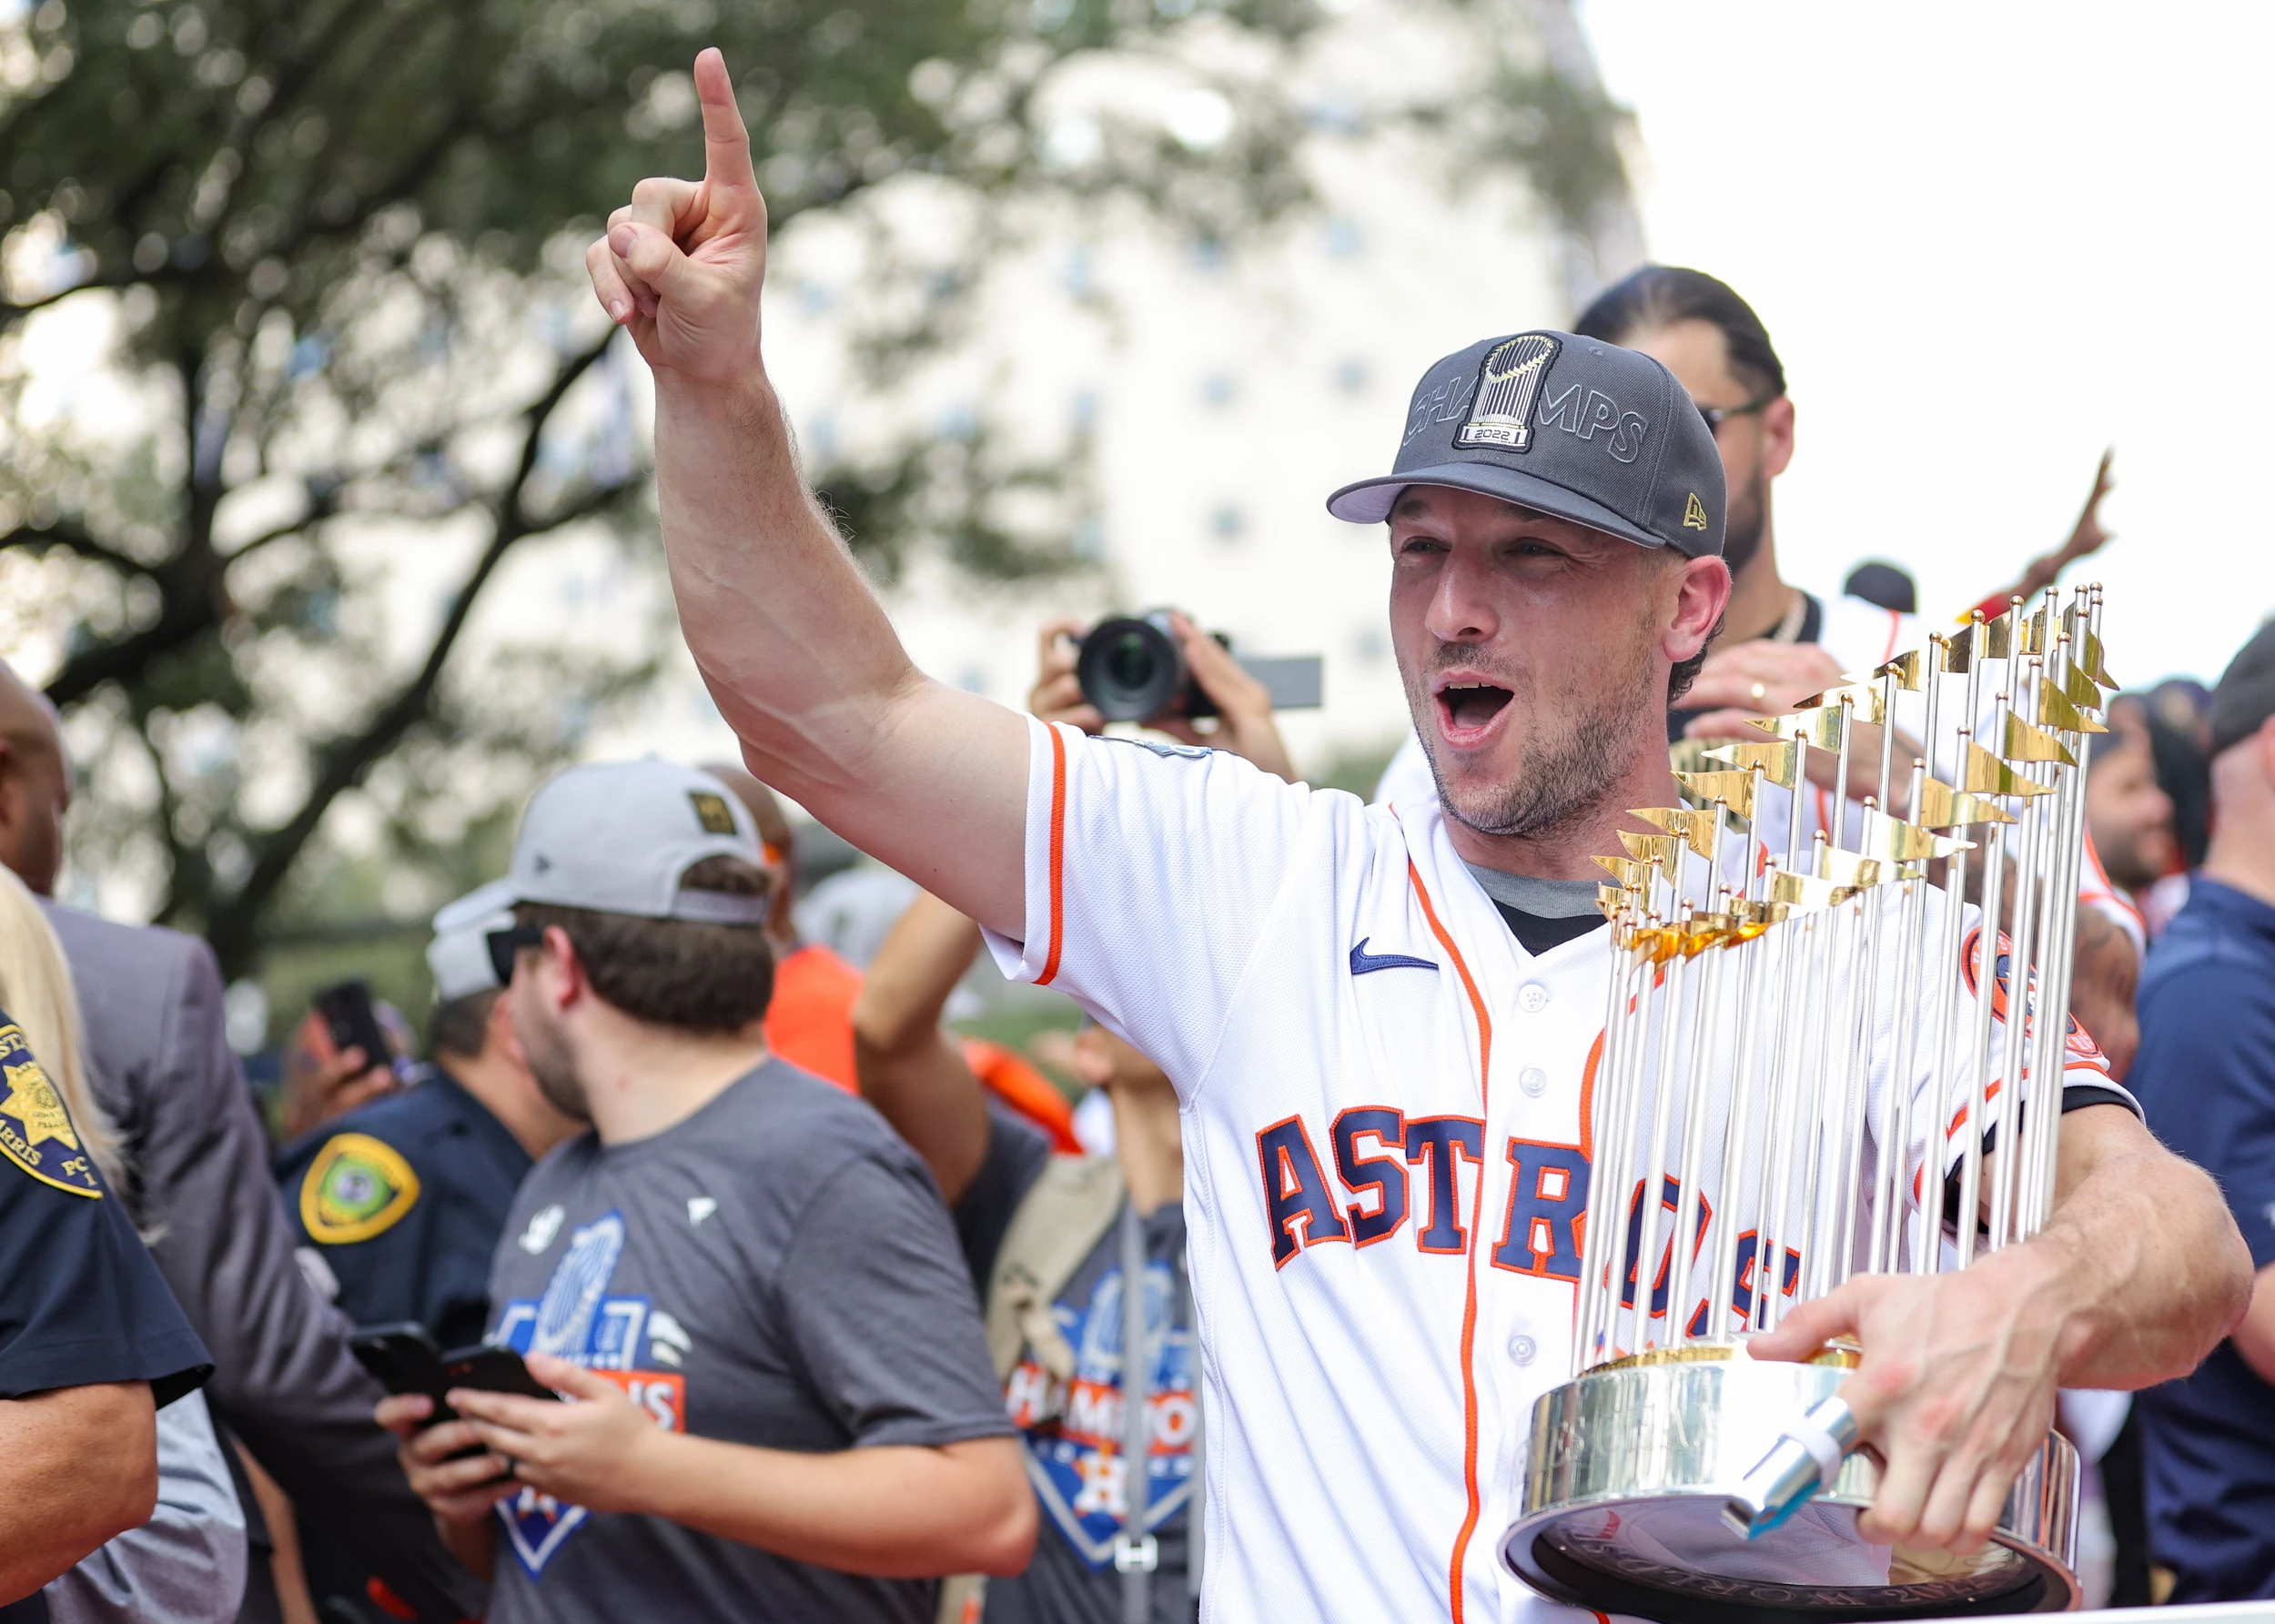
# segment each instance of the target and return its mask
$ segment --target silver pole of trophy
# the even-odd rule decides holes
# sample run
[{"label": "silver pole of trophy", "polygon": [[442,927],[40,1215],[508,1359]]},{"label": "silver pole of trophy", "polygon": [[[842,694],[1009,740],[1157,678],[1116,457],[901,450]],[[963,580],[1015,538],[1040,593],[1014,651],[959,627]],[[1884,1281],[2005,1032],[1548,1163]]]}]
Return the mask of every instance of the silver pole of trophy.
[{"label": "silver pole of trophy", "polygon": [[[2075,1451],[2050,1436],[2018,1479],[1990,1546],[1968,1557],[1871,1546],[1855,1527],[1879,1477],[1836,1390],[1858,1353],[1837,1345],[1799,1366],[1751,1359],[1748,1338],[1860,1272],[1941,1273],[2037,1233],[2051,1206],[2083,828],[2083,752],[2105,690],[2097,592],[1982,619],[1813,698],[1755,740],[1706,751],[1727,770],[1681,775],[1690,806],[1638,811],[1655,833],[1624,835],[1603,895],[1616,949],[1588,1128],[1594,1149],[1574,1320],[1575,1378],[1538,1401],[1504,1558],[1541,1589],[1592,1609],[1680,1621],[2053,1609],[2074,1605]],[[1762,822],[1785,795],[1783,860],[1764,850]],[[1812,751],[1830,753],[1828,788],[1810,786]]]}]

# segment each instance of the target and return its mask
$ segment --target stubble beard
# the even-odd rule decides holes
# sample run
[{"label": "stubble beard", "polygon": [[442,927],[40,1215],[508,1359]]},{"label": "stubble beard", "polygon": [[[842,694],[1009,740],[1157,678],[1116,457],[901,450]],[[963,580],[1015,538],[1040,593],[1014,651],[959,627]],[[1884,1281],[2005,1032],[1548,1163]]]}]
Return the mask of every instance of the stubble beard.
[{"label": "stubble beard", "polygon": [[[1441,805],[1451,818],[1482,835],[1534,839],[1552,836],[1594,817],[1614,795],[1620,776],[1617,768],[1643,714],[1648,732],[1655,732],[1664,697],[1651,658],[1651,641],[1639,638],[1624,667],[1606,687],[1611,672],[1599,671],[1571,688],[1577,701],[1559,726],[1529,729],[1517,773],[1502,783],[1464,792],[1459,799],[1450,788],[1439,754],[1434,698],[1424,688],[1416,709],[1431,722],[1421,731]],[[1512,707],[1531,701],[1538,717],[1538,683],[1511,684]]]},{"label": "stubble beard", "polygon": [[556,1111],[576,1121],[590,1123],[591,1117],[587,1096],[567,1042],[556,1029],[542,1022],[530,1024],[536,1029],[525,1031],[517,1026],[526,1062],[541,1094]]}]

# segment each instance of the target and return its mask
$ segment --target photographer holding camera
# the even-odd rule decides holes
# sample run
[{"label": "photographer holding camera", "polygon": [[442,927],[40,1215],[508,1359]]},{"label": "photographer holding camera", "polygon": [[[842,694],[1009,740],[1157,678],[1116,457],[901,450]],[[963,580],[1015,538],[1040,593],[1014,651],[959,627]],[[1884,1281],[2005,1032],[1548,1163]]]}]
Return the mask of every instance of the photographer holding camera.
[{"label": "photographer holding camera", "polygon": [[[1299,781],[1274,721],[1275,703],[1272,691],[1213,635],[1200,630],[1188,616],[1172,611],[1163,617],[1192,683],[1214,707],[1213,726],[1205,733],[1187,711],[1186,692],[1178,691],[1168,710],[1142,718],[1143,724],[1193,746],[1227,749],[1290,782]],[[1028,698],[1028,711],[1046,722],[1065,722],[1093,735],[1103,733],[1108,719],[1086,693],[1077,669],[1083,647],[1083,621],[1064,617],[1046,623],[1039,633],[1038,674]],[[1108,620],[1092,630],[1107,631],[1131,622]]]}]

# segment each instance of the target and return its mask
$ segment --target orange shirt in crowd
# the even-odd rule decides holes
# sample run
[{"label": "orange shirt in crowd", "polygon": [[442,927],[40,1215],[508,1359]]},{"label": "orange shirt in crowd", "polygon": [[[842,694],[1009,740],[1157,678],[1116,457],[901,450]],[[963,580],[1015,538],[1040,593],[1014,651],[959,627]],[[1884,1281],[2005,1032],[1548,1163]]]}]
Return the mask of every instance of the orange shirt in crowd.
[{"label": "orange shirt in crowd", "polygon": [[858,1093],[851,1013],[862,984],[861,973],[827,946],[816,943],[802,946],[777,962],[772,999],[763,1027],[767,1048],[786,1062],[824,1078],[850,1093]]},{"label": "orange shirt in crowd", "polygon": [[[861,973],[828,947],[815,943],[799,948],[777,963],[773,997],[763,1027],[768,1049],[788,1063],[830,1081],[849,1093],[859,1093],[850,1014],[863,983]],[[1081,1146],[1073,1131],[1072,1107],[1061,1091],[1028,1062],[1011,1050],[978,1038],[963,1039],[964,1057],[984,1085],[1006,1105],[1050,1134],[1056,1152],[1080,1155]]]}]

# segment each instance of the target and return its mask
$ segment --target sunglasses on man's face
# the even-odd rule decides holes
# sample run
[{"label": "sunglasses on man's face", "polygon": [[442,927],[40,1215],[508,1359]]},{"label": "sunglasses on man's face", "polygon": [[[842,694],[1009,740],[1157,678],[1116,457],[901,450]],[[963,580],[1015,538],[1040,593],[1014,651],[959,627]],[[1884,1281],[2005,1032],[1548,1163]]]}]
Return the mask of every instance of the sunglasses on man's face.
[{"label": "sunglasses on man's face", "polygon": [[1724,423],[1734,419],[1758,413],[1779,397],[1772,395],[1734,407],[1701,407],[1697,409],[1712,434],[1718,436],[1720,429]]},{"label": "sunglasses on man's face", "polygon": [[541,943],[543,933],[542,927],[531,924],[518,923],[511,927],[488,933],[485,937],[485,943],[497,984],[500,987],[511,985],[519,952],[525,948],[534,948]]}]

